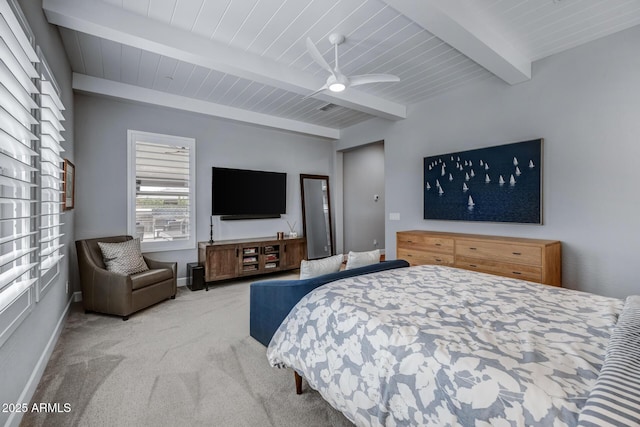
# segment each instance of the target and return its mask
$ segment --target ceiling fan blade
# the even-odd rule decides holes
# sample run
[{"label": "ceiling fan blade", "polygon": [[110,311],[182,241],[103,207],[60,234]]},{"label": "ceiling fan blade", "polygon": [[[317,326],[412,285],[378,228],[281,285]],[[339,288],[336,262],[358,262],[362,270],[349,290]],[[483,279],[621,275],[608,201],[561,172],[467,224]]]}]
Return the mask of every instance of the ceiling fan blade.
[{"label": "ceiling fan blade", "polygon": [[306,38],[306,46],[309,53],[317,64],[334,75],[334,71],[324,58],[320,53],[310,38]]},{"label": "ceiling fan blade", "polygon": [[350,85],[355,86],[372,83],[398,82],[401,79],[397,76],[388,74],[368,74],[364,75],[360,75],[349,77]]},{"label": "ceiling fan blade", "polygon": [[328,85],[324,84],[321,88],[306,96],[302,98],[302,100],[306,100],[308,98],[312,97],[317,94],[323,91],[328,89]]}]

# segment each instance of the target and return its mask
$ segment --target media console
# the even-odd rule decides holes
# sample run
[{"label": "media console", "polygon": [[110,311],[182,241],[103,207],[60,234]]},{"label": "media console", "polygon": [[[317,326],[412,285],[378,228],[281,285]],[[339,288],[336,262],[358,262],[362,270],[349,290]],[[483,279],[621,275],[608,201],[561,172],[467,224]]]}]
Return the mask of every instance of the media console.
[{"label": "media console", "polygon": [[306,258],[306,239],[302,237],[278,239],[272,237],[226,240],[216,241],[212,243],[206,242],[198,242],[198,263],[204,267],[205,287],[208,291],[208,283],[218,281],[247,276],[285,271],[299,268],[302,260]]}]

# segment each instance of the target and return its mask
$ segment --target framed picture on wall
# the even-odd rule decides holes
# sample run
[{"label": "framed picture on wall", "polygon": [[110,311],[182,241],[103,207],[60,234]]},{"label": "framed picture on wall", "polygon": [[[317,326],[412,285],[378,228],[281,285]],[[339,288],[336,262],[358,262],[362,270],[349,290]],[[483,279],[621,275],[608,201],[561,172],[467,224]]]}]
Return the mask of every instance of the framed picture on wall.
[{"label": "framed picture on wall", "polygon": [[424,219],[429,219],[542,224],[542,151],[543,139],[532,140],[484,148],[425,157],[423,182],[424,198]]},{"label": "framed picture on wall", "polygon": [[70,210],[74,208],[75,202],[75,167],[73,163],[66,159],[64,159],[63,172],[63,210]]}]

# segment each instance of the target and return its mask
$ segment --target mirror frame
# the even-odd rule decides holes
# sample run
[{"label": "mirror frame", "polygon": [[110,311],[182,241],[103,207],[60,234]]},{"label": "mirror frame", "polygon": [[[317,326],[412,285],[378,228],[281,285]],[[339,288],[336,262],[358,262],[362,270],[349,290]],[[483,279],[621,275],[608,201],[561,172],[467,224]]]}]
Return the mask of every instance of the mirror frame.
[{"label": "mirror frame", "polygon": [[300,174],[300,186],[301,196],[302,212],[303,234],[307,241],[307,254],[309,254],[308,250],[310,242],[307,234],[307,230],[305,206],[304,185],[305,179],[311,179],[326,180],[326,186],[328,213],[328,223],[330,244],[331,248],[329,256],[335,255],[335,247],[333,235],[332,218],[332,213],[330,191],[329,180],[329,176],[327,175]]}]

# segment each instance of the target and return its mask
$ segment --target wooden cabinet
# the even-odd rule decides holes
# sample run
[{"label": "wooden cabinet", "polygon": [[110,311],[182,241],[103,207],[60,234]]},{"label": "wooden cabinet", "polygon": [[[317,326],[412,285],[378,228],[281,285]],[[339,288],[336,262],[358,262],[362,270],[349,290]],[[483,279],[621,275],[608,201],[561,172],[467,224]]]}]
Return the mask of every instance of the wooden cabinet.
[{"label": "wooden cabinet", "polygon": [[199,244],[199,264],[203,265],[205,272],[205,281],[222,280],[238,277],[238,250],[237,245],[232,244],[228,245],[205,245]]},{"label": "wooden cabinet", "polygon": [[454,239],[445,237],[435,236],[431,236],[420,233],[399,232],[397,235],[397,258],[404,259],[408,261],[411,265],[434,264],[453,265],[454,261]]},{"label": "wooden cabinet", "polygon": [[561,286],[561,241],[478,235],[415,230],[397,232],[397,258],[407,260],[411,265],[432,264],[450,265],[461,268],[527,280],[555,286]]},{"label": "wooden cabinet", "polygon": [[306,258],[306,240],[302,239],[291,239],[284,241],[281,256],[281,268],[286,270],[299,268],[302,260]]},{"label": "wooden cabinet", "polygon": [[204,266],[205,272],[205,281],[210,282],[279,271],[295,269],[300,267],[300,263],[306,256],[306,239],[302,238],[281,239],[267,238],[260,239],[241,239],[217,241],[211,244],[204,242],[199,242],[198,260],[199,264]]}]

